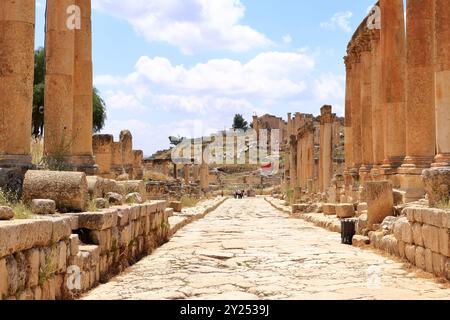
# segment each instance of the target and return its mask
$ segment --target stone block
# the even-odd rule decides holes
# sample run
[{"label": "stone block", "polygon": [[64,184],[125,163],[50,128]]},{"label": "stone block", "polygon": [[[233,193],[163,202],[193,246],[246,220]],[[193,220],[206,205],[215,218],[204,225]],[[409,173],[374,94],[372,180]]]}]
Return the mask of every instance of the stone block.
[{"label": "stone block", "polygon": [[138,205],[134,205],[130,207],[130,219],[131,221],[135,221],[135,220],[139,219],[140,215],[140,206]]},{"label": "stone block", "polygon": [[168,208],[165,210],[165,214],[164,216],[166,220],[174,215],[174,209],[170,208]]},{"label": "stone block", "polygon": [[28,273],[27,268],[27,261],[25,255],[22,253],[17,253],[13,256],[11,255],[6,258],[6,266],[8,274],[7,279],[8,287],[8,291],[10,296],[14,296],[19,289],[27,287],[26,286]]},{"label": "stone block", "polygon": [[381,241],[384,235],[383,232],[375,231],[376,232],[371,231],[373,232],[369,232],[369,237],[371,245],[375,248],[380,249],[382,244],[381,245]]},{"label": "stone block", "polygon": [[118,248],[119,247],[120,237],[120,233],[118,227],[115,227],[111,229],[111,250],[114,250]]},{"label": "stone block", "polygon": [[392,216],[394,211],[393,210],[394,204],[393,193],[393,189],[391,183],[387,181],[373,181],[371,182],[367,182],[365,186],[365,193],[367,201],[368,207],[368,222],[369,228],[375,224],[379,224],[388,216]]},{"label": "stone block", "polygon": [[450,212],[446,211],[445,210],[442,214],[442,220],[441,224],[443,228],[445,228],[450,229]]},{"label": "stone block", "polygon": [[125,247],[128,246],[131,241],[131,227],[130,225],[126,225],[120,232],[120,245],[121,247]]},{"label": "stone block", "polygon": [[439,203],[448,203],[450,199],[450,169],[446,168],[432,168],[423,171],[422,175],[423,181],[430,205],[434,206]]},{"label": "stone block", "polygon": [[398,256],[398,240],[392,235],[385,235],[381,240],[381,244],[380,249],[381,249],[387,252],[392,255]]},{"label": "stone block", "polygon": [[111,248],[111,229],[107,229],[103,230],[91,230],[89,233],[89,238],[90,244],[93,244],[99,246],[100,253],[104,253],[108,252]]},{"label": "stone block", "polygon": [[128,224],[130,220],[130,213],[131,211],[129,206],[120,206],[122,207],[117,207],[118,217],[118,225],[120,226],[124,226]]},{"label": "stone block", "polygon": [[34,288],[33,291],[34,300],[38,301],[42,300],[42,290],[40,286],[38,286]]},{"label": "stone block", "polygon": [[398,249],[399,257],[403,258],[402,259],[406,258],[405,248],[406,246],[405,242],[401,241],[398,240]]},{"label": "stone block", "polygon": [[28,288],[28,289],[23,290],[18,296],[18,300],[23,301],[30,301],[34,300],[34,295],[32,290]]},{"label": "stone block", "polygon": [[0,221],[5,221],[10,220],[14,218],[14,213],[12,209],[12,208],[5,206],[0,206]]},{"label": "stone block", "polygon": [[28,280],[27,287],[34,287],[38,285],[39,281],[40,258],[40,251],[37,249],[33,248],[28,250],[24,252],[26,258],[27,264],[28,276]]},{"label": "stone block", "polygon": [[98,246],[94,245],[83,245],[81,246],[80,247],[80,252],[87,255],[89,258],[90,266],[94,266],[98,264],[99,263],[100,255],[100,250]]},{"label": "stone block", "polygon": [[415,265],[416,252],[416,247],[413,245],[405,245],[405,255],[407,259],[411,264]]},{"label": "stone block", "polygon": [[79,251],[79,247],[80,243],[79,237],[77,234],[73,234],[69,237],[70,247],[70,254],[71,256],[75,256],[77,255]]},{"label": "stone block", "polygon": [[423,224],[426,224],[438,227],[442,227],[442,216],[444,212],[443,210],[428,208],[423,208],[421,209],[416,209],[416,211],[421,211],[422,221]]},{"label": "stone block", "polygon": [[362,235],[364,235],[365,231],[366,231],[368,226],[367,221],[367,214],[361,214],[357,219],[356,226],[356,230],[357,234]]},{"label": "stone block", "polygon": [[63,239],[68,239],[72,233],[72,222],[70,218],[64,218],[66,217],[62,218],[52,218],[52,240],[53,242],[57,242]]},{"label": "stone block", "polygon": [[[403,240],[403,234],[405,227],[406,229],[405,225],[409,225],[409,223],[406,217],[402,217],[398,219],[397,219],[395,223],[394,224],[394,236],[395,236],[397,240],[402,240],[400,241],[411,243],[411,242],[406,241],[407,239]],[[405,230],[405,234],[407,235],[407,233]]]},{"label": "stone block", "polygon": [[415,217],[415,210],[412,208],[405,208],[402,212],[403,215],[407,215],[406,216],[409,222],[413,223],[416,222]]},{"label": "stone block", "polygon": [[56,298],[56,294],[55,279],[56,278],[52,277],[46,281],[42,286],[42,300],[55,300]]},{"label": "stone block", "polygon": [[56,213],[56,204],[54,200],[46,199],[33,199],[31,202],[31,209],[33,214],[38,215],[52,215]]},{"label": "stone block", "polygon": [[8,296],[8,273],[6,265],[6,260],[4,259],[0,259],[0,300],[2,300]]},{"label": "stone block", "polygon": [[448,258],[437,253],[433,253],[433,273],[438,277],[444,277],[445,275],[445,268],[446,262]]},{"label": "stone block", "polygon": [[67,263],[67,246],[65,242],[63,241],[62,241],[58,243],[56,248],[57,254],[57,262],[56,271],[60,273],[64,272],[66,271]]},{"label": "stone block", "polygon": [[439,240],[440,254],[441,254],[447,257],[450,257],[450,254],[449,229],[445,228],[440,228],[439,231]]},{"label": "stone block", "polygon": [[414,214],[414,219],[416,222],[423,223],[422,215],[422,211],[421,209],[423,208],[410,208],[413,210]]},{"label": "stone block", "polygon": [[418,246],[424,246],[424,243],[422,233],[422,224],[420,223],[414,223],[412,226],[413,240],[414,244]]},{"label": "stone block", "polygon": [[324,215],[336,215],[336,211],[335,204],[325,203],[327,204],[323,204],[323,211]]},{"label": "stone block", "polygon": [[150,215],[156,213],[158,208],[157,207],[157,203],[155,202],[151,203],[149,203],[145,204],[145,205],[147,209],[147,213]]},{"label": "stone block", "polygon": [[176,212],[182,212],[182,203],[179,201],[172,201],[169,203],[169,207],[173,209]]},{"label": "stone block", "polygon": [[93,201],[96,208],[101,209],[105,209],[109,207],[109,204],[107,200],[103,198],[95,198]]},{"label": "stone block", "polygon": [[75,214],[79,217],[78,218],[79,228],[83,228],[91,230],[100,230],[109,229],[117,225],[118,217],[117,210],[113,209],[106,209],[99,212],[91,212]]},{"label": "stone block", "polygon": [[431,249],[434,253],[438,253],[440,252],[439,239],[439,228],[438,228],[434,226],[427,225],[423,225],[422,228],[422,233],[425,247]]},{"label": "stone block", "polygon": [[127,194],[125,198],[125,202],[129,204],[142,204],[144,201],[142,196],[140,193],[134,192],[136,193],[131,193]]},{"label": "stone block", "polygon": [[425,270],[430,273],[433,273],[433,252],[429,249],[425,249]]},{"label": "stone block", "polygon": [[0,222],[0,258],[13,253],[37,247],[44,247],[50,244],[52,236],[52,222],[48,220],[15,220],[11,221]]},{"label": "stone block", "polygon": [[425,254],[425,250],[423,247],[417,246],[415,252],[415,265],[419,268],[423,270],[426,270]]},{"label": "stone block", "polygon": [[337,204],[335,207],[337,217],[343,219],[347,218],[351,218],[355,216],[355,209],[353,204]]},{"label": "stone block", "polygon": [[123,201],[123,199],[122,195],[112,192],[110,192],[106,194],[106,199],[110,205],[114,205],[114,206],[118,205],[122,205]]}]

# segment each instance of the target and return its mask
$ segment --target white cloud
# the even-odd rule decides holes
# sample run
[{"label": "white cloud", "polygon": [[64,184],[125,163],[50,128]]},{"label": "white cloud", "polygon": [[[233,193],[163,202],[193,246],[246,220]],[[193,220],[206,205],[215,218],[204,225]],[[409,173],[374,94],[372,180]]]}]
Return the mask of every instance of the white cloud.
[{"label": "white cloud", "polygon": [[189,54],[201,51],[218,50],[230,50],[236,52],[244,52],[256,48],[267,47],[273,43],[263,34],[246,25],[240,24],[240,20],[245,16],[245,6],[238,0],[130,0],[126,1],[120,0],[93,0],[92,4],[94,9],[128,21],[135,31],[149,41],[158,41],[168,43],[181,49],[184,53]]},{"label": "white cloud", "polygon": [[288,34],[287,34],[283,36],[282,39],[283,43],[287,44],[291,44],[293,40],[292,36]]},{"label": "white cloud", "polygon": [[103,93],[105,102],[108,108],[119,110],[136,111],[143,111],[147,109],[136,96],[132,94],[128,94],[120,90],[118,91],[109,90]]},{"label": "white cloud", "polygon": [[346,32],[351,32],[352,30],[350,26],[350,20],[353,15],[353,13],[349,11],[344,11],[346,12],[340,12],[336,13],[331,17],[329,21],[321,23],[320,26],[325,29],[330,30],[334,30],[338,28]]}]

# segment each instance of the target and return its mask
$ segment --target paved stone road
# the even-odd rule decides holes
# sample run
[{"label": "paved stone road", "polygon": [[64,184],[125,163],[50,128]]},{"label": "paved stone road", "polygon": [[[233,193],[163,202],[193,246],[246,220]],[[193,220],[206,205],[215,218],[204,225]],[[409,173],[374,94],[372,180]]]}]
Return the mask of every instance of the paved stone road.
[{"label": "paved stone road", "polygon": [[167,244],[120,276],[90,292],[84,299],[307,299],[450,299],[450,290],[435,280],[418,277],[415,270],[409,270],[400,263],[367,250],[341,245],[339,235],[316,227],[302,220],[293,219],[274,209],[261,198],[240,200],[229,200],[205,218],[185,227]]}]

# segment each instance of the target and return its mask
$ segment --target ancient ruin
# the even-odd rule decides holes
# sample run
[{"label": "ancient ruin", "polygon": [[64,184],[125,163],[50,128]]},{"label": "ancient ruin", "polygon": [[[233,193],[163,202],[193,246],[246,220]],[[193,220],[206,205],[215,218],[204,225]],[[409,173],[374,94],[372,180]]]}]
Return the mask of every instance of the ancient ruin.
[{"label": "ancient ruin", "polygon": [[[379,0],[354,32],[348,44],[342,67],[345,72],[345,117],[339,117],[338,108],[325,104],[313,114],[298,111],[287,115],[286,120],[275,115],[254,115],[250,126],[234,127],[205,137],[170,138],[172,147],[149,156],[145,150],[134,150],[140,140],[133,141],[133,130],[122,130],[118,138],[106,133],[93,134],[93,94],[92,9],[90,0],[47,0],[45,23],[45,89],[43,159],[40,164],[32,163],[31,148],[35,22],[36,0],[0,0],[0,300],[127,299],[180,299],[201,298],[274,299],[295,298],[299,287],[306,291],[300,297],[367,299],[385,298],[383,290],[402,288],[405,297],[419,298],[424,292],[432,297],[449,297],[449,290],[423,278],[403,275],[403,263],[448,282],[450,277],[450,13],[448,0],[406,0]],[[392,255],[385,269],[391,282],[383,284],[382,293],[366,288],[359,268],[379,267],[388,260],[373,249]],[[335,283],[339,288],[329,294],[328,281],[352,279],[351,283]],[[353,282],[359,285],[357,294],[353,292]],[[332,232],[341,233],[342,242]],[[423,286],[423,291],[409,288]],[[183,227],[185,231],[173,237]]]}]

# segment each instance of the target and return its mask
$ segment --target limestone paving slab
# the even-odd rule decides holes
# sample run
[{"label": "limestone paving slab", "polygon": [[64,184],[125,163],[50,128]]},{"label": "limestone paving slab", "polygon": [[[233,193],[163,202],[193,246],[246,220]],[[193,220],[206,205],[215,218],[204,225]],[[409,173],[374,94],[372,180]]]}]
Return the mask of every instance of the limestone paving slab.
[{"label": "limestone paving slab", "polygon": [[178,232],[169,242],[119,276],[85,295],[83,299],[89,300],[112,299],[225,299],[377,299],[450,299],[450,287],[408,268],[402,263],[380,255],[375,252],[341,244],[340,235],[323,229],[303,220],[290,218],[288,214],[277,210],[261,198],[239,200],[230,199],[203,219],[194,222]]}]

